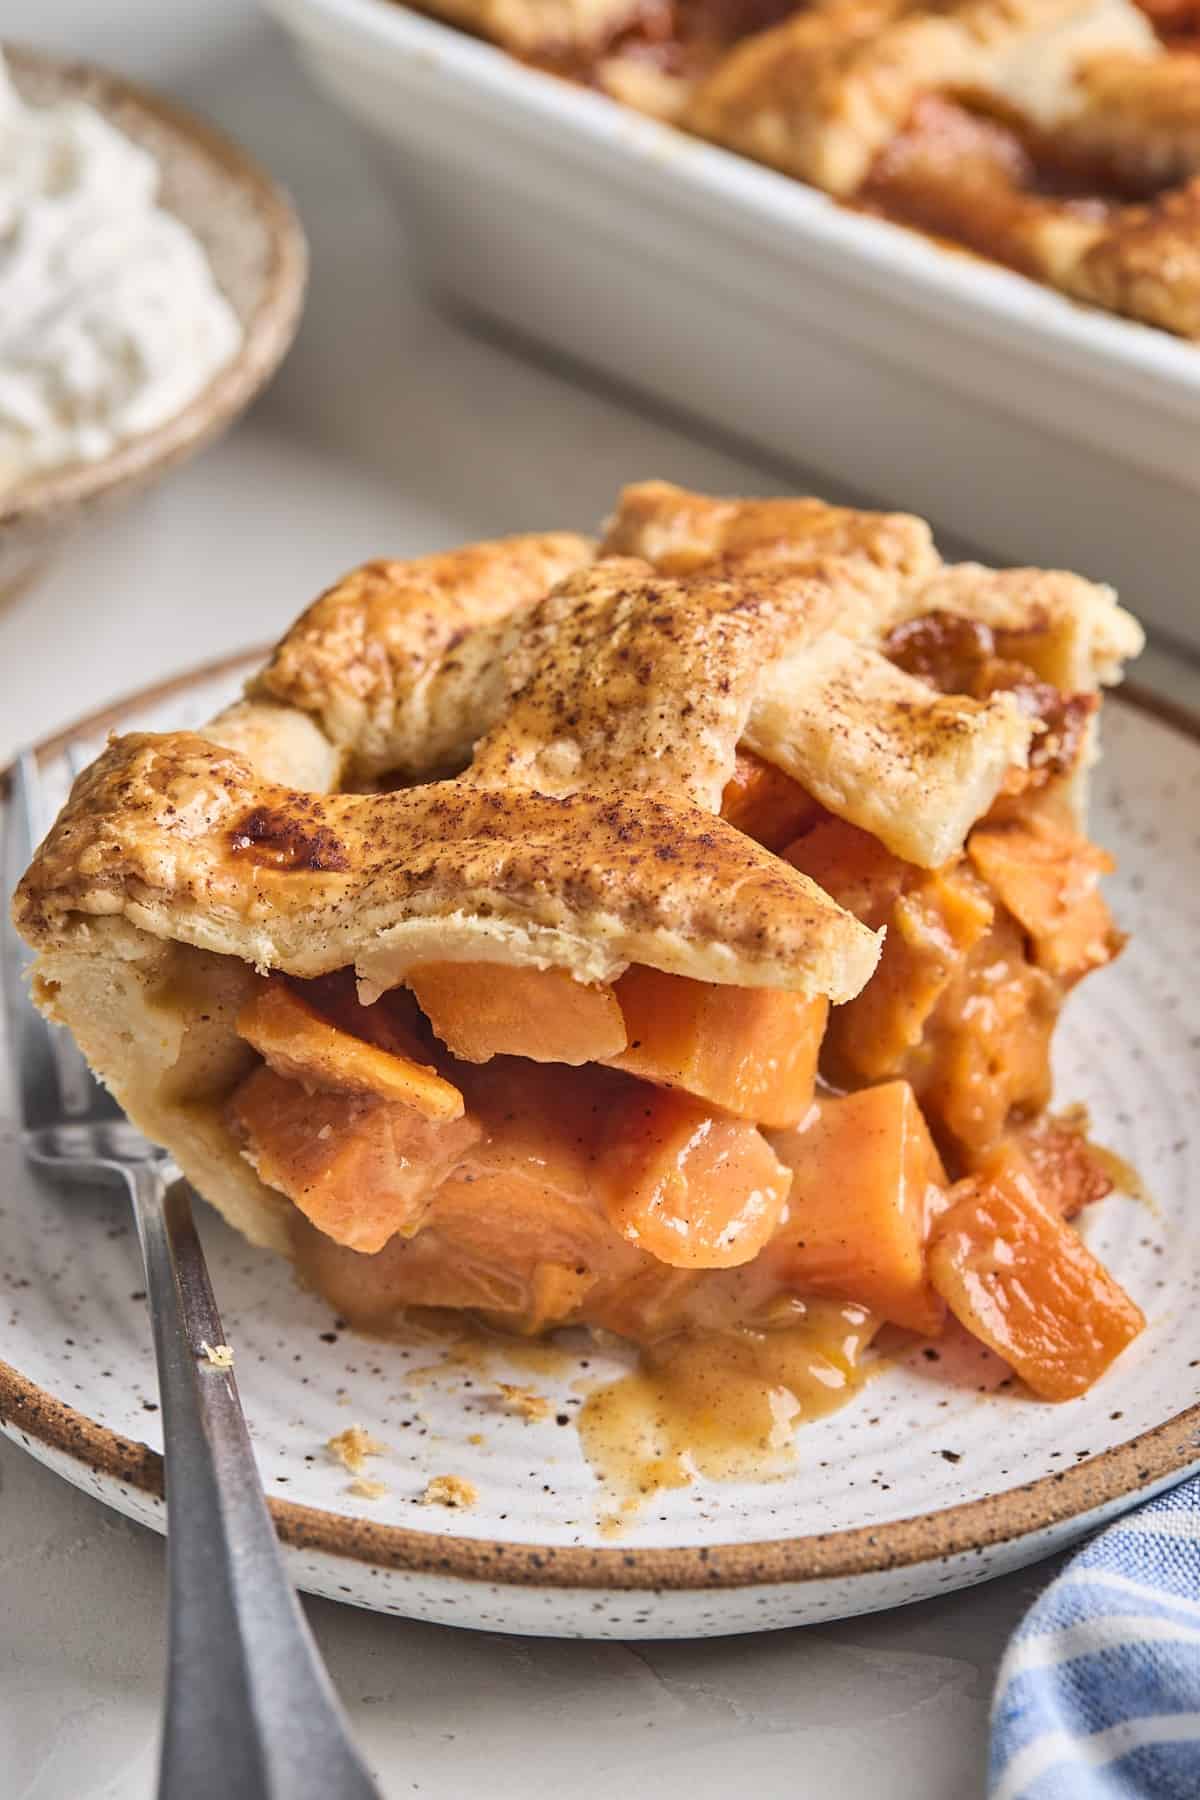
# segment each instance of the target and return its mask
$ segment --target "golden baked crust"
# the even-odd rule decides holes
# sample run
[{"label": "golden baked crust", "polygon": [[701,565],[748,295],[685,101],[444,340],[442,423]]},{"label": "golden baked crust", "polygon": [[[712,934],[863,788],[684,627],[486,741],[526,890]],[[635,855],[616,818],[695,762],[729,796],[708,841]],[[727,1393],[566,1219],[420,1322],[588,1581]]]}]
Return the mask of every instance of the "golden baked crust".
[{"label": "golden baked crust", "polygon": [[[253,1058],[234,1021],[264,971],[305,978],[354,967],[365,998],[398,985],[414,963],[480,960],[565,969],[582,981],[610,980],[632,962],[704,980],[849,999],[875,968],[880,939],[806,877],[717,815],[740,745],[792,775],[834,814],[865,827],[906,860],[934,867],[960,851],[967,832],[1027,757],[1037,726],[1012,693],[948,693],[888,660],[894,628],[932,613],[976,621],[1047,681],[1069,693],[1116,677],[1141,634],[1108,590],[1065,573],[943,566],[922,520],[794,500],[724,501],[649,481],[624,492],[597,561],[590,540],[563,533],[473,546],[457,554],[357,570],[301,617],[242,699],[204,732],[118,737],[83,776],[19,888],[13,916],[39,954],[35,975],[40,1002],[69,1028],[134,1119],[251,1238],[283,1248],[287,1204],[257,1179],[222,1117],[223,1099]],[[418,784],[379,791],[395,775]]]},{"label": "golden baked crust", "polygon": [[600,554],[640,557],[664,574],[687,575],[715,563],[740,562],[752,557],[822,574],[829,558],[865,563],[905,587],[932,575],[941,565],[928,523],[912,515],[869,511],[836,506],[815,498],[730,499],[698,494],[658,479],[626,486],[606,526]]},{"label": "golden baked crust", "polygon": [[344,779],[361,780],[385,773],[416,776],[466,759],[474,737],[463,737],[459,727],[477,684],[475,663],[460,648],[466,636],[488,626],[498,627],[493,637],[472,637],[477,652],[503,643],[502,627],[509,615],[543,596],[557,581],[592,558],[593,541],[570,533],[548,533],[488,541],[412,561],[375,561],[355,569],[315,601],[288,632],[250,688],[251,697],[277,702],[312,716],[345,760]]},{"label": "golden baked crust", "polygon": [[875,157],[904,123],[920,94],[951,90],[984,90],[1005,85],[1006,63],[1040,34],[1052,34],[1094,0],[950,0],[945,4],[920,5],[912,0],[826,0],[737,45],[690,98],[682,119],[690,129],[842,197],[851,195],[865,178]]},{"label": "golden baked crust", "polygon": [[1061,284],[1069,293],[1113,311],[1187,337],[1200,338],[1200,180],[1199,176],[1180,189],[1167,193],[1149,206],[1128,208],[1093,242],[1065,274]]},{"label": "golden baked crust", "polygon": [[[470,777],[475,781],[527,785],[548,793],[611,790],[683,796],[716,813],[767,668],[822,635],[846,607],[854,614],[863,595],[851,568],[818,580],[795,574],[784,564],[704,571],[682,578],[661,577],[636,558],[608,557],[558,587],[532,611],[506,667],[511,697],[503,716],[477,747]],[[864,599],[877,616],[890,599],[871,587]]]},{"label": "golden baked crust", "polygon": [[[1138,0],[813,0],[799,8],[768,0],[713,7],[672,0],[648,8],[620,0],[430,0],[430,9],[549,69],[610,93],[624,103],[912,227],[962,243],[1072,296],[1190,337],[1199,333],[1200,283],[1190,254],[1191,200],[1163,201],[1147,214],[1130,207],[1200,174],[1200,53],[1162,44]],[[634,533],[609,539],[608,551],[645,555]]]},{"label": "golden baked crust", "polygon": [[235,1030],[236,1016],[258,982],[252,967],[239,960],[155,937],[117,917],[96,917],[80,922],[70,949],[43,948],[37,958],[33,993],[46,1016],[70,1029],[85,1056],[141,1132],[168,1149],[185,1175],[233,1226],[257,1244],[288,1253],[290,1203],[260,1180],[231,1137],[222,1115],[225,1098],[255,1064],[254,1054]]},{"label": "golden baked crust", "polygon": [[995,632],[1005,653],[1028,663],[1042,679],[1068,694],[1120,682],[1124,663],[1139,655],[1145,637],[1136,619],[1118,604],[1114,589],[1069,572],[1020,567],[996,570],[972,562],[943,567],[921,590],[913,613],[944,611],[971,616]]},{"label": "golden baked crust", "polygon": [[307,794],[263,781],[246,760],[191,733],[118,737],[83,775],[18,891],[14,915],[20,931],[37,946],[71,947],[92,918],[120,917],[154,935],[306,978],[351,965],[377,990],[397,985],[411,963],[480,959],[569,969],[584,981],[607,980],[632,961],[707,979],[848,997],[862,986],[876,963],[878,940],[806,879],[722,821],[682,802],[670,805],[643,795],[578,792],[563,796],[449,780],[382,794]]},{"label": "golden baked crust", "polygon": [[597,50],[639,14],[638,0],[422,0],[422,8],[500,45],[518,55],[548,59],[583,55]]},{"label": "golden baked crust", "polygon": [[1057,142],[1063,153],[1106,167],[1126,183],[1152,191],[1200,173],[1200,53],[1138,54],[1114,52],[1089,59],[1076,74],[1076,106],[1068,111],[1057,127]]}]

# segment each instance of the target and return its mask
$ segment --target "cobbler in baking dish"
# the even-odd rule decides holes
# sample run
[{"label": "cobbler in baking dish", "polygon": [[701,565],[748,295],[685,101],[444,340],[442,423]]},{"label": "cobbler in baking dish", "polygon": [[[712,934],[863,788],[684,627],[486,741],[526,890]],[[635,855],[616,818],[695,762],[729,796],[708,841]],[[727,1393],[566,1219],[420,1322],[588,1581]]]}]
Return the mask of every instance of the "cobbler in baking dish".
[{"label": "cobbler in baking dish", "polygon": [[600,543],[567,533],[519,537],[354,571],[304,612],[238,701],[202,732],[117,737],[83,776],[19,888],[14,917],[38,952],[34,988],[138,1124],[248,1238],[285,1253],[346,1317],[384,1330],[408,1308],[454,1309],[518,1334],[588,1325],[650,1347],[702,1345],[709,1365],[767,1351],[834,1312],[828,1357],[855,1355],[881,1324],[936,1337],[951,1312],[1047,1400],[1083,1392],[1142,1327],[1141,1315],[1070,1222],[1112,1185],[1077,1121],[1051,1114],[1050,1045],[1064,996],[1122,947],[1098,886],[1109,860],[1084,834],[1084,797],[1101,695],[1142,639],[1109,590],[1069,573],[944,564],[922,520],[797,500],[721,501],[653,482],[626,489]]},{"label": "cobbler in baking dish", "polygon": [[1006,264],[1074,298],[1189,338],[1200,337],[1200,8],[1191,0],[990,0],[653,0],[424,0],[425,9],[487,37],[521,58],[587,85],[826,191],[838,199]]}]

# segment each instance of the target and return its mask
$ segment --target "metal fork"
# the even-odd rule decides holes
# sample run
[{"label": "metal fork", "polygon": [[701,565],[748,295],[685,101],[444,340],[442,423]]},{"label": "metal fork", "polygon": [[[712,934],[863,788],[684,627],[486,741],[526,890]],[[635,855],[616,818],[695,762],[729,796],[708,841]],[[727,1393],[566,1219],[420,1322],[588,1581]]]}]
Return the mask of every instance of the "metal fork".
[{"label": "metal fork", "polygon": [[5,996],[27,1159],[59,1178],[124,1181],[132,1201],[145,1271],[161,1398],[168,1512],[169,1640],[165,1717],[159,1776],[159,1800],[316,1800],[379,1800],[379,1793],[350,1739],[349,1729],[286,1572],[258,1475],[233,1373],[207,1353],[225,1339],[192,1215],[188,1190],[167,1156],[140,1136],[93,1077],[66,1032],[53,1032],[28,1001],[22,976],[29,956],[8,919],[8,900],[45,828],[36,756],[26,751],[10,769],[4,864]]}]

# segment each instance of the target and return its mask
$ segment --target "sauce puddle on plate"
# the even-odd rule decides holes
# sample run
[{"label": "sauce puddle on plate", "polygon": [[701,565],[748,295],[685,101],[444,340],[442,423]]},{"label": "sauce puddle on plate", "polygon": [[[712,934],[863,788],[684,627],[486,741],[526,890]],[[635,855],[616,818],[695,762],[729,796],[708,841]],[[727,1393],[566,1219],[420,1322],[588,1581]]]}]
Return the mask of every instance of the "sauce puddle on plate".
[{"label": "sauce puddle on plate", "polygon": [[[493,1412],[524,1411],[531,1423],[569,1408],[583,1454],[599,1485],[599,1523],[612,1534],[657,1492],[689,1486],[697,1477],[720,1481],[776,1479],[796,1463],[796,1428],[832,1412],[855,1397],[879,1359],[867,1356],[882,1321],[860,1305],[829,1300],[777,1296],[764,1304],[758,1325],[698,1328],[637,1346],[598,1329],[577,1328],[549,1337],[519,1337],[492,1329],[484,1320],[459,1312],[409,1308],[385,1324],[377,1315],[356,1318],[343,1297],[342,1323],[378,1341],[434,1352],[433,1359],[397,1372],[402,1382],[459,1382],[469,1373],[477,1387],[471,1410],[489,1397]],[[627,1372],[608,1379],[589,1373],[589,1363],[609,1361],[613,1355],[632,1360]],[[549,1389],[545,1395],[511,1385],[518,1371]],[[474,1432],[467,1441],[484,1442],[485,1432]]]},{"label": "sauce puddle on plate", "polygon": [[879,1322],[862,1307],[820,1301],[809,1303],[793,1323],[766,1330],[735,1329],[671,1338],[642,1348],[635,1369],[590,1391],[576,1421],[581,1447],[595,1475],[621,1513],[603,1522],[610,1532],[657,1491],[688,1486],[697,1475],[716,1480],[770,1480],[786,1472],[796,1461],[796,1426],[839,1409],[861,1388],[869,1372],[864,1359]]}]

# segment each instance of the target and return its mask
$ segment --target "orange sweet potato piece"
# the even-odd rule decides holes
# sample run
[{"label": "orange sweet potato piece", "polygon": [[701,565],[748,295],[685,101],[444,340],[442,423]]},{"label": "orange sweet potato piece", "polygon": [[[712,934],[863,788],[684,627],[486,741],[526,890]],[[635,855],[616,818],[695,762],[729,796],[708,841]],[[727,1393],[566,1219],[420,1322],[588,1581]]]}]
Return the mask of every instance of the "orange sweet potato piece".
[{"label": "orange sweet potato piece", "polygon": [[393,988],[367,1006],[359,1000],[357,978],[353,968],[345,968],[319,977],[300,980],[285,977],[285,984],[309,1003],[330,1023],[358,1038],[379,1048],[420,1060],[428,1057],[421,1014],[414,998],[405,988]]},{"label": "orange sweet potato piece", "polygon": [[624,1016],[629,1045],[612,1065],[649,1082],[682,1090],[727,1112],[773,1128],[792,1125],[805,1114],[812,1100],[819,1051],[829,1011],[825,998],[811,999],[781,990],[743,988],[692,979],[634,965],[618,981],[614,990]]},{"label": "orange sweet potato piece", "polygon": [[862,993],[835,1013],[830,1048],[838,1067],[860,1080],[876,1081],[907,1073],[906,1057],[920,1045],[937,1005],[992,921],[993,909],[976,880],[959,867],[921,875],[908,891],[896,897],[887,920],[888,930],[878,969]]},{"label": "orange sweet potato piece", "polygon": [[1050,1047],[1062,997],[1057,982],[1027,961],[1017,926],[1001,913],[943,995],[921,1045],[906,1068],[927,1118],[971,1155],[991,1147],[1017,1120],[1039,1114],[1050,1102],[1052,1086]]},{"label": "orange sweet potato piece", "polygon": [[463,1117],[464,1105],[461,1091],[430,1068],[410,1057],[367,1042],[332,1023],[291,987],[273,981],[247,1002],[238,1015],[236,1028],[276,1073],[300,1083],[306,1088],[373,1096],[410,1107],[430,1120],[451,1120]]},{"label": "orange sweet potato piece", "polygon": [[800,1129],[772,1137],[773,1146],[794,1174],[787,1221],[770,1256],[797,1291],[836,1296],[861,1303],[898,1325],[933,1336],[941,1329],[945,1307],[930,1285],[926,1264],[926,1243],[931,1221],[946,1184],[945,1173],[910,1086],[901,1080],[823,1101]]},{"label": "orange sweet potato piece", "polygon": [[1069,1219],[1085,1207],[1107,1196],[1116,1184],[1107,1159],[1087,1139],[1083,1125],[1068,1117],[1056,1118],[1044,1114],[1006,1137],[972,1169],[974,1174],[988,1177],[998,1170],[1011,1169],[1023,1174],[1033,1185],[1040,1199],[1063,1217]]},{"label": "orange sweet potato piece", "polygon": [[874,928],[886,922],[894,902],[917,871],[884,848],[871,834],[840,819],[829,818],[785,848],[783,857],[809,876],[847,910]]},{"label": "orange sweet potato piece", "polygon": [[518,1328],[525,1315],[525,1285],[519,1276],[502,1267],[479,1263],[459,1253],[428,1227],[413,1237],[395,1236],[376,1253],[363,1254],[333,1241],[297,1214],[292,1234],[297,1266],[304,1280],[319,1291],[340,1316],[356,1327],[373,1332],[388,1328],[409,1306],[493,1314],[510,1330]]},{"label": "orange sweet potato piece", "polygon": [[296,1233],[297,1253],[306,1274],[347,1319],[378,1327],[404,1306],[467,1309],[493,1317],[508,1330],[538,1331],[575,1316],[599,1281],[620,1287],[641,1270],[656,1266],[614,1231],[603,1208],[595,1177],[597,1158],[616,1108],[627,1104],[636,1084],[607,1070],[529,1069],[528,1065],[499,1058],[484,1067],[463,1071],[470,1111],[482,1133],[433,1196],[418,1236],[393,1238],[378,1255],[355,1255],[305,1228]]},{"label": "orange sweet potato piece", "polygon": [[626,1035],[621,1009],[609,985],[577,983],[565,969],[538,969],[479,962],[422,964],[410,970],[406,979],[435,1032],[457,1058],[480,1064],[499,1054],[521,1056],[538,1062],[580,1064],[614,1057],[625,1047]]},{"label": "orange sweet potato piece", "polygon": [[377,1251],[397,1232],[412,1233],[423,1224],[435,1189],[479,1135],[480,1128],[472,1119],[431,1120],[409,1106],[395,1104],[368,1093],[310,1090],[267,1067],[259,1067],[239,1086],[229,1101],[230,1116],[262,1181],[286,1194],[316,1227],[339,1243],[363,1252]]},{"label": "orange sweet potato piece", "polygon": [[721,814],[726,821],[770,850],[778,851],[793,840],[807,826],[826,816],[824,809],[803,787],[784,772],[749,750],[740,747],[736,753],[735,770],[723,792]]},{"label": "orange sweet potato piece", "polygon": [[977,827],[967,843],[970,859],[1001,901],[1030,936],[1037,965],[1068,984],[1112,959],[1124,943],[1097,888],[1101,876],[1114,868],[1112,858],[1078,834],[1035,814],[1023,821]]},{"label": "orange sweet potato piece", "polygon": [[775,1233],[787,1198],[792,1177],[760,1133],[749,1123],[715,1115],[684,1094],[642,1089],[614,1124],[613,1141],[598,1170],[608,1216],[617,1232],[662,1262],[680,1269],[727,1268],[751,1261]]},{"label": "orange sweet potato piece", "polygon": [[615,1117],[636,1090],[634,1084],[604,1069],[530,1069],[521,1063],[505,1061],[466,1074],[472,1115],[480,1121],[483,1133],[449,1181],[437,1192],[430,1225],[459,1252],[477,1261],[513,1271],[526,1283],[539,1265],[555,1265],[595,1272],[624,1271],[632,1262],[627,1250],[611,1230],[597,1186],[596,1165]]},{"label": "orange sweet potato piece", "polygon": [[968,1177],[952,1191],[957,1197],[935,1225],[928,1258],[932,1280],[964,1327],[1002,1357],[1040,1398],[1059,1402],[1085,1393],[1144,1326],[1144,1315],[1058,1213],[1041,1199],[1027,1177],[1009,1169],[986,1177]]}]

